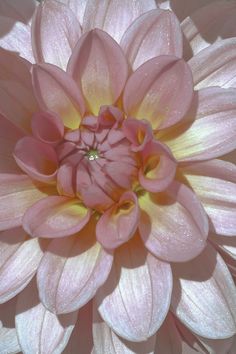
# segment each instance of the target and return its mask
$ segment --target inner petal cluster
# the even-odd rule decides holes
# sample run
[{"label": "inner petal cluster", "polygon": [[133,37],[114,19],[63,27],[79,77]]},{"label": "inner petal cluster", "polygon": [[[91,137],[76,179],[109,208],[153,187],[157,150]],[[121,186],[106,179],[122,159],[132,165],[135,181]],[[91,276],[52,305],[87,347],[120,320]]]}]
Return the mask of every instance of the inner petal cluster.
[{"label": "inner petal cluster", "polygon": [[139,159],[137,155],[131,148],[131,143],[125,135],[122,129],[123,118],[121,112],[113,107],[113,114],[107,107],[98,117],[92,116],[84,117],[83,122],[79,129],[67,132],[62,141],[56,148],[59,164],[59,168],[57,178],[57,182],[59,194],[67,196],[76,196],[83,200],[84,204],[89,207],[102,211],[106,209],[118,201],[125,190],[132,190],[135,186],[137,180],[138,174]]}]

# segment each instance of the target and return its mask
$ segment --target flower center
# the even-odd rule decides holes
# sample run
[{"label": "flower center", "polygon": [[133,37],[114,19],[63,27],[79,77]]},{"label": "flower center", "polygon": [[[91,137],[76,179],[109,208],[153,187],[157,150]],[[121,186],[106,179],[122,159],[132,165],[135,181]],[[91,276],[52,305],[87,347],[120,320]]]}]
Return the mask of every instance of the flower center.
[{"label": "flower center", "polygon": [[86,154],[86,158],[87,156],[88,160],[93,161],[98,159],[99,157],[99,152],[96,150],[93,149],[89,150]]}]

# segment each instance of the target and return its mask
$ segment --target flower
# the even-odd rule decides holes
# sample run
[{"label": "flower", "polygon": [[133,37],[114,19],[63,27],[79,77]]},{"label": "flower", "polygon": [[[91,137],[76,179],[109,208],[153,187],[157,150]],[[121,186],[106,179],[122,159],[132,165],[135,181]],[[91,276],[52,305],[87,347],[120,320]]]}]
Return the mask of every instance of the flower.
[{"label": "flower", "polygon": [[[2,3],[0,50],[0,144],[1,150],[0,173],[0,296],[1,308],[15,323],[6,322],[6,315],[2,315],[3,326],[0,330],[0,351],[4,353],[97,353],[174,353],[190,353],[195,349],[202,353],[233,353],[235,346],[236,318],[235,263],[235,215],[236,165],[218,158],[234,150],[236,143],[236,101],[235,78],[236,55],[235,2],[214,2],[198,10],[180,24],[173,11],[162,9],[153,1],[65,1],[47,0],[36,6],[32,20],[32,7],[23,2],[28,10],[23,17],[18,4]],[[161,6],[174,8],[173,2],[162,2]],[[212,38],[217,30],[224,39]]]}]

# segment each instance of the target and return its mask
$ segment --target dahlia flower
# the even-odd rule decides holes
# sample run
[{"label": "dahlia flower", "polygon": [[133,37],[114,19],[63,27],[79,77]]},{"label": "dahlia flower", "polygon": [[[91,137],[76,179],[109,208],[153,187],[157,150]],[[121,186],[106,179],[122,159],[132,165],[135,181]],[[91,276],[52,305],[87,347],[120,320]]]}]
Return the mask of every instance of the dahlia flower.
[{"label": "dahlia flower", "polygon": [[183,354],[199,353],[234,354],[236,349],[236,242],[236,166],[225,158],[236,148],[236,27],[235,23],[236,5],[235,1],[184,1],[124,0],[46,0],[40,3],[29,0],[1,0],[0,7],[0,285],[0,353],[49,354]]}]

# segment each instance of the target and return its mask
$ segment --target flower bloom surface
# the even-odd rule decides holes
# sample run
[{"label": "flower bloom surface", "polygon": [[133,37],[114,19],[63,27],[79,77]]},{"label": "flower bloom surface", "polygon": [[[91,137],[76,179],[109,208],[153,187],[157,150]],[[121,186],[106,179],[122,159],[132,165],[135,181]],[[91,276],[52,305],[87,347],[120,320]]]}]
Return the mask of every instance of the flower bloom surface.
[{"label": "flower bloom surface", "polygon": [[195,352],[217,354],[233,354],[235,349],[236,317],[235,261],[236,253],[236,168],[234,164],[218,158],[234,151],[236,144],[236,92],[235,85],[236,51],[235,1],[218,1],[198,9],[180,23],[169,2],[142,1],[46,0],[39,4],[24,0],[22,9],[15,1],[4,0],[0,6],[0,28],[3,34],[0,40],[0,231],[0,300],[1,306],[0,353],[129,354],[190,354]]}]

